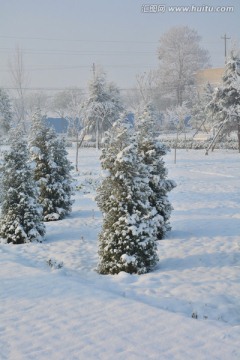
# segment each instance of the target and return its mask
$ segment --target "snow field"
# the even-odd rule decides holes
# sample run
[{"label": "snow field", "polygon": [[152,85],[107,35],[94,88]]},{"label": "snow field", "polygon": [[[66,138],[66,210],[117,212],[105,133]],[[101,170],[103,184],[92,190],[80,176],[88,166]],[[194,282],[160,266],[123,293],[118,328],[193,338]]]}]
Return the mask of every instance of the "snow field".
[{"label": "snow field", "polygon": [[[173,164],[173,152],[165,156],[170,179],[176,180],[178,186],[169,195],[174,208],[171,219],[172,229],[165,240],[158,242],[158,248],[160,261],[155,271],[144,275],[130,275],[123,272],[114,276],[101,276],[94,271],[97,264],[97,236],[101,227],[101,215],[94,201],[96,183],[100,180],[99,152],[94,149],[80,149],[80,174],[74,174],[78,188],[75,193],[75,201],[72,214],[64,220],[46,223],[47,229],[46,241],[42,244],[34,243],[15,246],[0,243],[0,359],[6,360],[51,359],[163,359],[239,359],[240,319],[240,224],[239,187],[240,167],[239,154],[234,151],[217,151],[206,157],[202,151],[192,151],[178,150],[177,155],[177,165]],[[74,160],[74,149],[70,149],[69,156]]]}]

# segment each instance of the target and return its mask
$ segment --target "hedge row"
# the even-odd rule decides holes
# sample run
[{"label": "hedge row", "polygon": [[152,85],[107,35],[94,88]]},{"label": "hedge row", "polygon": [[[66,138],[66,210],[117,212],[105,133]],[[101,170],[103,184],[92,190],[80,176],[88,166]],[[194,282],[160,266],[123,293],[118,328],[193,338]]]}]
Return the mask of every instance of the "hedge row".
[{"label": "hedge row", "polygon": [[[186,139],[186,140],[182,139],[177,142],[177,148],[176,145],[176,140],[172,139],[167,139],[161,138],[160,140],[166,145],[171,148],[184,149],[199,149],[199,150],[203,149],[207,149],[211,143],[211,141],[210,140],[202,141],[198,141],[190,139]],[[216,149],[225,149],[238,150],[238,143],[237,141],[233,139],[229,139],[229,140],[222,142],[217,142],[215,148]]]}]

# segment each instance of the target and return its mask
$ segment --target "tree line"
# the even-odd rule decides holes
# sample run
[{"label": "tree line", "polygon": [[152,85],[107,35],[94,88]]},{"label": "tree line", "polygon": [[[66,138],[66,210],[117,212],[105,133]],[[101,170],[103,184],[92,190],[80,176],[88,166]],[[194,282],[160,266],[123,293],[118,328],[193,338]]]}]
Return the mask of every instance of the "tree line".
[{"label": "tree line", "polygon": [[[239,118],[235,110],[230,112],[222,109],[229,106],[228,101],[217,101],[223,97],[227,98],[231,91],[225,91],[226,86],[235,86],[236,93],[240,90],[233,84],[238,82],[239,74],[238,68],[239,54],[236,49],[229,55],[229,60],[225,65],[225,73],[223,77],[222,85],[218,86],[218,94],[211,84],[206,84],[203,90],[199,93],[196,83],[196,73],[200,70],[210,66],[210,58],[207,50],[201,47],[201,38],[195,30],[185,26],[172,28],[160,37],[157,53],[159,60],[159,68],[137,75],[135,89],[129,90],[122,94],[117,86],[113,83],[108,81],[105,72],[96,70],[90,83],[87,94],[79,88],[66,89],[57,93],[51,97],[41,92],[37,92],[27,95],[25,89],[28,79],[20,49],[16,51],[15,57],[11,64],[11,73],[16,89],[14,98],[11,102],[12,114],[9,110],[10,98],[6,91],[0,89],[0,130],[3,135],[8,131],[10,122],[13,118],[18,124],[22,122],[26,132],[29,128],[33,114],[36,108],[40,108],[44,115],[50,112],[68,120],[69,128],[69,133],[78,145],[76,149],[76,170],[78,166],[78,149],[84,141],[86,135],[91,135],[98,147],[104,132],[114,123],[125,107],[134,114],[145,104],[151,102],[155,107],[158,114],[158,131],[175,132],[180,133],[186,131],[186,118],[190,118],[190,124],[195,133],[199,131],[218,133],[218,139],[223,139],[231,133],[237,131],[240,150],[240,141]],[[238,106],[238,99],[232,94],[231,108]],[[208,105],[212,101],[218,102],[218,106]],[[222,108],[218,108],[220,103]],[[224,122],[224,126],[220,125]]]}]

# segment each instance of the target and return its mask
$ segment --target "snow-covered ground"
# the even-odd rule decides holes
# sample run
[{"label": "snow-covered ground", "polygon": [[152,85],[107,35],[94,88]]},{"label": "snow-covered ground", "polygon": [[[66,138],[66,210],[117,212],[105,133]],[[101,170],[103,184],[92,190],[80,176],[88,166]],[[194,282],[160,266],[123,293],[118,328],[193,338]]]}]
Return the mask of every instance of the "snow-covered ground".
[{"label": "snow-covered ground", "polygon": [[[0,360],[43,360],[136,359],[185,360],[190,359],[223,360],[240,359],[240,160],[240,155],[235,151],[216,151],[207,156],[201,151],[191,151],[179,150],[177,154],[177,164],[173,164],[173,152],[166,156],[166,162],[169,169],[169,177],[177,182],[178,186],[169,195],[175,209],[171,217],[172,229],[167,238],[158,243],[160,262],[154,272],[140,276],[123,273],[113,276],[103,276],[96,273],[97,255],[97,235],[101,226],[101,215],[94,201],[95,189],[100,177],[99,152],[93,149],[82,149],[80,153],[80,174],[74,173],[77,187],[72,215],[61,221],[47,223],[46,242],[17,245],[0,244]],[[74,149],[70,149],[70,156],[74,160]]]}]

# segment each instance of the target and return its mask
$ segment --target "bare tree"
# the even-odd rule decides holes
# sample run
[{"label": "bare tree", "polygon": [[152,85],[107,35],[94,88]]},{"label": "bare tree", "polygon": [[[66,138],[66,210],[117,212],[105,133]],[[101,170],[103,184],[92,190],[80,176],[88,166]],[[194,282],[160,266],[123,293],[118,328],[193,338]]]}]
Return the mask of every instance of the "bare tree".
[{"label": "bare tree", "polygon": [[[81,130],[84,128],[83,119],[83,93],[81,89],[76,87],[76,88],[67,89],[56,94],[53,100],[52,104],[52,108],[60,118],[65,118],[68,122],[68,135],[75,139],[76,145],[76,149],[75,168],[77,172],[78,170],[79,146],[82,142],[85,136],[85,132]],[[80,134],[82,134],[82,139],[80,139]]]},{"label": "bare tree", "polygon": [[42,92],[32,92],[32,93],[25,95],[24,100],[25,98],[25,105],[27,116],[28,118],[32,119],[33,114],[35,113],[37,109],[40,109],[42,114],[46,116],[49,109],[49,97],[46,93]]},{"label": "bare tree", "polygon": [[[135,106],[134,110],[137,111],[151,102],[154,106],[160,113],[164,111],[175,103],[172,99],[171,101],[172,93],[169,99],[169,93],[166,97],[166,85],[164,90],[161,80],[161,76],[159,69],[153,69],[137,76],[136,79],[137,82],[134,101]],[[129,98],[128,101],[132,101]]]},{"label": "bare tree", "polygon": [[145,72],[141,75],[137,75],[136,79],[137,81],[137,88],[140,94],[141,98],[145,104],[148,103],[154,99],[158,85],[157,79],[158,75],[158,74],[156,70],[150,70],[149,72]]},{"label": "bare tree", "polygon": [[18,47],[16,47],[13,59],[9,61],[9,66],[15,92],[16,96],[14,103],[14,110],[16,117],[17,123],[22,123],[25,133],[26,131],[26,114],[25,93],[25,89],[29,82],[29,77],[26,71],[24,64],[23,58],[23,54],[22,50]]},{"label": "bare tree", "polygon": [[207,134],[209,132],[213,125],[212,117],[209,113],[207,106],[211,100],[213,95],[214,89],[209,82],[204,86],[203,93],[201,94],[197,93],[191,110],[191,120],[190,122],[193,129],[195,129],[195,133],[194,133],[193,137],[198,134],[199,131],[203,131]]},{"label": "bare tree", "polygon": [[158,55],[160,62],[160,77],[162,86],[166,94],[175,94],[175,105],[181,105],[185,99],[184,95],[187,89],[195,84],[195,75],[198,70],[209,66],[209,58],[208,51],[200,47],[200,42],[201,38],[198,34],[197,31],[186,26],[181,27],[173,27],[160,38],[160,46],[158,50]]},{"label": "bare tree", "polygon": [[138,112],[140,103],[141,103],[141,100],[139,92],[137,88],[131,88],[133,89],[128,89],[123,92],[122,97],[124,103],[127,109],[130,109],[128,110],[134,112],[132,113]]},{"label": "bare tree", "polygon": [[172,123],[172,127],[176,132],[176,136],[174,150],[174,163],[176,163],[177,155],[177,149],[178,145],[179,137],[180,134],[184,133],[185,140],[186,142],[186,126],[185,122],[186,118],[189,114],[189,110],[187,107],[185,102],[183,102],[183,104],[167,110],[165,114],[165,116],[168,120],[168,121]]},{"label": "bare tree", "polygon": [[82,103],[83,97],[83,93],[81,89],[77,87],[73,87],[75,88],[66,88],[66,89],[55,94],[51,106],[52,106],[52,110],[61,118],[68,118],[73,111],[76,115],[78,113]]}]

